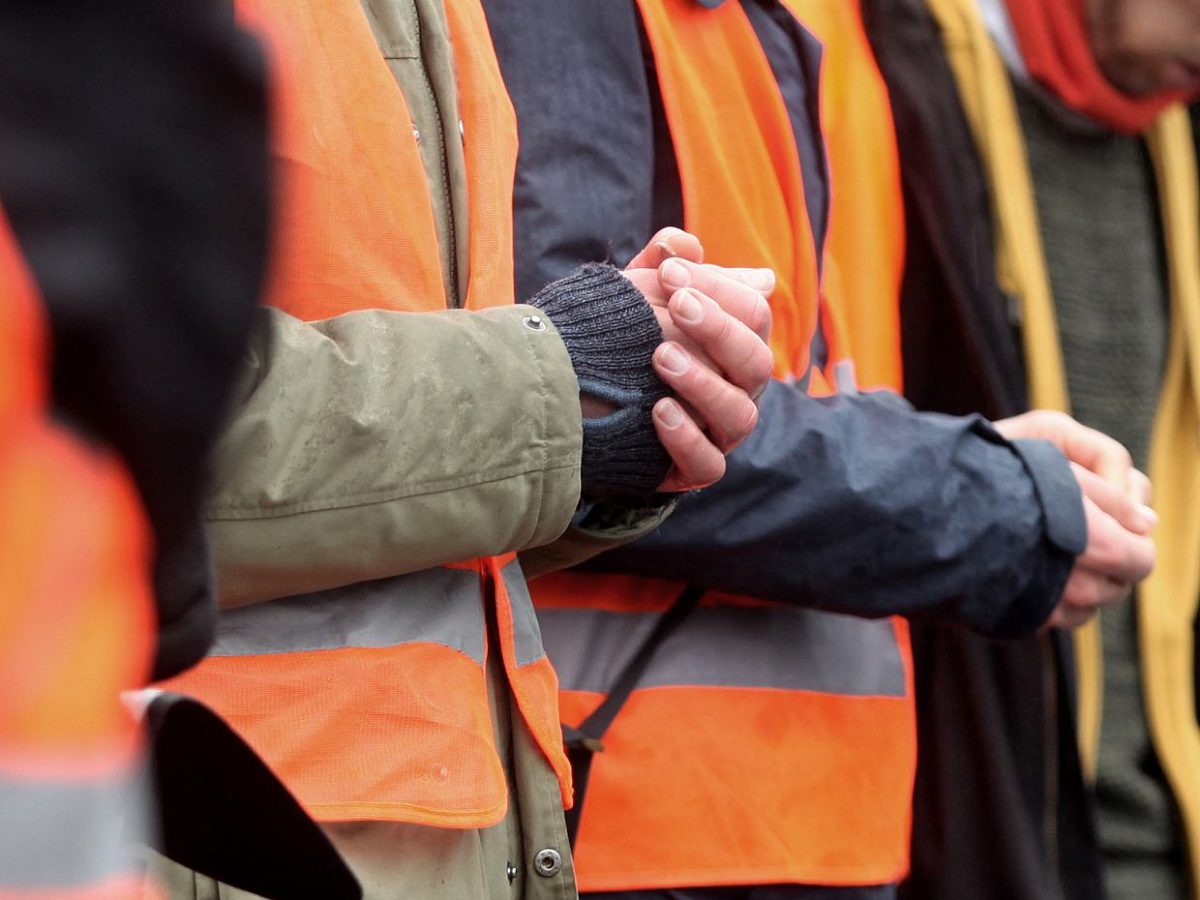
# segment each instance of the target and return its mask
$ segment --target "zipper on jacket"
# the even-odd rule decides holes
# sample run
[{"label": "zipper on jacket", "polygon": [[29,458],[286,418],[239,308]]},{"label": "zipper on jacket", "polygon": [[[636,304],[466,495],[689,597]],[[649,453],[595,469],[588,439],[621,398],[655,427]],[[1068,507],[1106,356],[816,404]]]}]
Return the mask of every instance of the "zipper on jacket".
[{"label": "zipper on jacket", "polygon": [[443,124],[443,112],[429,74],[423,47],[423,24],[418,0],[412,7],[415,18],[415,35],[417,43],[421,81],[435,112],[439,157],[441,174],[440,181],[441,192],[445,203],[447,223],[447,246],[443,255],[447,266],[448,295],[447,302],[450,307],[460,307],[456,226],[446,146],[446,136]]}]

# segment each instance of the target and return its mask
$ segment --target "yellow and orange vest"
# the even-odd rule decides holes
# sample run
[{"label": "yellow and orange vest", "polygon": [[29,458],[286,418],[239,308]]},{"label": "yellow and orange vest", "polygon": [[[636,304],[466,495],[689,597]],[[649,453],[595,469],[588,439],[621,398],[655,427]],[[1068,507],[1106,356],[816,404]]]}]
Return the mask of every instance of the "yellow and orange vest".
[{"label": "yellow and orange vest", "polygon": [[[593,765],[576,847],[577,878],[582,891],[775,883],[866,885],[896,882],[907,870],[911,791],[916,755],[911,663],[906,626],[900,619],[869,621],[710,591],[659,651],[608,732]],[[898,297],[903,253],[902,205],[890,108],[852,1],[786,0],[785,4],[822,43],[821,120],[832,182],[828,235],[820,268],[804,197],[800,163],[788,112],[752,25],[737,1],[708,10],[692,0],[639,0],[681,176],[686,228],[699,236],[711,263],[771,267],[777,272],[772,342],[778,379],[810,382],[814,394],[852,387],[855,367],[871,386],[899,385]],[[598,706],[627,656],[683,587],[664,580],[571,573],[546,576],[532,584],[547,647],[561,678],[564,721],[575,726]],[[810,347],[819,329],[829,353],[823,371],[811,372]]]},{"label": "yellow and orange vest", "polygon": [[[317,820],[390,820],[461,829],[498,823],[508,807],[504,770],[494,742],[485,676],[486,654],[500,653],[519,710],[558,776],[564,803],[571,797],[570,771],[560,741],[556,678],[545,655],[520,566],[509,554],[225,612],[211,658],[170,685],[212,706],[262,755]],[[282,187],[275,262],[267,293],[269,304],[303,320],[319,320],[363,309],[421,312],[447,309],[429,189],[403,94],[381,55],[359,0],[244,0],[241,14],[268,31],[279,57],[282,112],[275,150]],[[503,85],[479,0],[448,0],[446,4],[463,122],[471,225],[467,309],[513,302],[512,190],[517,148],[515,115]],[[494,614],[500,646],[488,646],[486,619]]]},{"label": "yellow and orange vest", "polygon": [[143,896],[141,878],[122,840],[145,827],[144,757],[140,727],[119,699],[122,692],[140,687],[149,675],[154,627],[149,582],[150,539],[140,501],[126,471],[110,454],[91,446],[52,419],[49,408],[47,329],[38,292],[6,221],[0,215],[0,897],[114,900]]}]

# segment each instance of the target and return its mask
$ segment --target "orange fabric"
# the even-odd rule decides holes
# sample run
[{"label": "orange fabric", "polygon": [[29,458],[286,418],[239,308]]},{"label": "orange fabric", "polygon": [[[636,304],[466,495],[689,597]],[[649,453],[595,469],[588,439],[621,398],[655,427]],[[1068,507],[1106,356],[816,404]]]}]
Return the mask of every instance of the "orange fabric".
[{"label": "orange fabric", "polygon": [[166,896],[161,891],[148,884],[141,875],[128,875],[108,879],[102,884],[76,889],[65,889],[61,886],[39,890],[7,890],[0,887],[0,900],[157,900]]},{"label": "orange fabric", "polygon": [[194,674],[187,673],[169,683],[169,689],[199,694],[233,727],[267,751],[271,766],[314,816],[323,820],[396,819],[434,825],[499,819],[505,808],[504,772],[494,752],[483,668],[473,660],[439,645],[416,642],[389,648],[358,648],[209,659]]},{"label": "orange fabric", "polygon": [[[681,173],[703,173],[703,177],[682,179],[685,224],[702,239],[707,261],[721,265],[774,267],[778,284],[771,300],[773,319],[771,342],[776,361],[776,376],[801,375],[807,370],[809,345],[817,317],[817,261],[791,125],[768,64],[738,3],[726,3],[710,11],[696,3],[679,1],[639,3],[658,66],[659,81],[673,100],[665,109]],[[693,133],[710,135],[721,143],[722,153],[714,155],[702,143],[679,139]],[[720,69],[728,80],[723,91],[712,90],[714,68]],[[780,227],[739,228],[733,224],[772,223]],[[757,122],[747,112],[752,109],[762,113]]]},{"label": "orange fabric", "polygon": [[[444,295],[440,256],[428,186],[405,99],[381,54],[359,2],[289,3],[272,0],[239,0],[239,11],[267,36],[280,70],[275,156],[281,185],[274,260],[268,287],[268,303],[305,320],[318,320],[361,309],[409,311],[441,310],[458,303]],[[470,248],[467,306],[474,309],[513,302],[512,189],[517,147],[515,118],[497,65],[479,3],[459,0],[445,4],[453,40],[469,182]]]},{"label": "orange fabric", "polygon": [[0,222],[0,317],[6,346],[0,354],[0,493],[0,575],[4,600],[0,605],[0,763],[22,759],[47,767],[61,762],[70,771],[77,760],[100,751],[126,756],[136,748],[136,727],[119,702],[119,691],[142,685],[148,673],[152,638],[148,535],[137,495],[126,473],[108,455],[88,447],[48,420],[45,411],[45,334],[35,289],[6,225]]},{"label": "orange fabric", "polygon": [[[911,793],[916,744],[907,625],[897,618],[892,622],[908,685],[903,697],[863,697],[766,688],[658,687],[635,691],[606,738],[592,770],[576,851],[577,878],[583,892],[786,882],[851,886],[895,882],[907,872]],[[899,384],[898,296],[903,247],[903,225],[895,145],[887,99],[852,4],[801,0],[788,4],[797,15],[813,11],[812,31],[824,41],[821,99],[832,203],[820,285],[792,126],[770,66],[740,5],[730,1],[711,11],[690,0],[639,0],[679,165],[686,227],[699,237],[713,263],[772,267],[780,282],[772,301],[777,376],[804,376],[818,318],[828,347],[827,368],[811,372],[813,394],[833,393],[840,365],[852,359],[873,384]],[[530,584],[538,606],[640,612],[666,609],[681,589],[678,583],[624,576],[596,576],[570,572],[542,577]],[[563,691],[563,720],[576,725],[601,701],[599,694]],[[710,592],[706,605],[762,602]]]},{"label": "orange fabric", "polygon": [[[47,337],[36,288],[7,225],[0,216],[0,717],[0,782],[19,783],[36,791],[43,781],[50,796],[61,796],[63,784],[77,784],[84,799],[90,785],[127,779],[142,763],[141,731],[120,700],[120,692],[142,686],[149,674],[154,627],[149,582],[149,537],[139,499],[128,475],[109,454],[88,446],[47,416]],[[0,897],[114,900],[142,895],[140,878],[130,872],[100,883],[40,889],[35,885],[0,885]],[[100,811],[80,807],[78,822],[61,821],[63,829],[113,826]],[[0,871],[4,871],[5,836],[0,833]],[[56,883],[59,872],[45,872],[47,886]],[[96,833],[96,842],[107,845],[107,834]],[[130,796],[131,812],[142,797]]]},{"label": "orange fabric", "polygon": [[[776,883],[854,885],[895,882],[906,872],[909,795],[896,791],[888,757],[888,736],[905,732],[912,714],[906,698],[856,698],[851,704],[834,695],[769,690],[664,687],[635,691],[604,742],[606,749],[593,766],[574,858],[582,891],[627,890],[668,886],[710,886]],[[564,720],[578,723],[602,700],[599,695],[564,691],[562,698]],[[762,754],[765,746],[787,757],[786,766]],[[680,818],[685,819],[691,839],[681,840]],[[620,867],[611,866],[610,855],[622,857]],[[705,806],[690,805],[702,793]],[[653,733],[654,742],[637,739]]]},{"label": "orange fabric", "polygon": [[887,91],[866,37],[857,0],[781,0],[784,4],[824,46],[820,99],[820,122],[826,147],[832,193],[825,256],[825,295],[835,298],[844,315],[846,331],[860,387],[900,389],[902,376],[898,299],[904,263],[905,243],[904,213],[894,124]]},{"label": "orange fabric", "polygon": [[[241,12],[268,35],[282,69],[283,96],[276,151],[283,178],[280,221],[268,295],[271,304],[307,321],[369,308],[421,313],[455,305],[444,293],[433,212],[405,98],[383,60],[359,0],[240,0]],[[382,650],[345,649],[212,659],[171,683],[171,688],[198,696],[227,718],[279,773],[315,818],[398,820],[443,827],[484,827],[500,821],[506,809],[506,786],[492,736],[483,666],[445,646],[413,642]],[[454,53],[465,146],[471,224],[466,304],[471,309],[513,303],[512,192],[517,146],[516,125],[479,0],[447,0],[445,5]],[[502,654],[517,706],[558,775],[565,804],[571,796],[570,770],[560,741],[556,677],[545,658],[517,665],[511,603],[500,572],[511,555],[455,565],[480,571],[480,604],[494,604]]]}]

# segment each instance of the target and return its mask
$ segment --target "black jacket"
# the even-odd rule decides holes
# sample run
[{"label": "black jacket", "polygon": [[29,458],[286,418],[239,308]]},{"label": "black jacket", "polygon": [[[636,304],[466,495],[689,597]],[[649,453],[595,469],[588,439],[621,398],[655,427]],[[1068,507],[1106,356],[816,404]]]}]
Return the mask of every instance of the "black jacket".
[{"label": "black jacket", "polygon": [[[1092,814],[1077,754],[1071,639],[1060,633],[1003,643],[988,642],[952,625],[915,622],[912,632],[916,677],[920,757],[914,804],[913,871],[901,894],[913,900],[1057,900],[1090,900],[1104,896]],[[1028,404],[1018,332],[1006,312],[1012,307],[997,284],[987,187],[936,25],[919,0],[865,0],[867,28],[889,89],[899,138],[908,233],[908,255],[902,302],[906,394],[918,408],[957,413],[978,411],[997,418],[1025,411]]]}]

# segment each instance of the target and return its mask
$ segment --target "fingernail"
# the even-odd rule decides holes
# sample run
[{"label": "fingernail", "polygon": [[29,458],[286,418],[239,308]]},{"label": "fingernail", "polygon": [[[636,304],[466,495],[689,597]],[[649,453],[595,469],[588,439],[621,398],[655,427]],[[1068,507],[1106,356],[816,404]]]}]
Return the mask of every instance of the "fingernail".
[{"label": "fingernail", "polygon": [[776,281],[775,273],[770,269],[757,269],[755,270],[748,270],[745,276],[745,283],[754,289],[764,293],[769,293],[774,289]]},{"label": "fingernail", "polygon": [[666,258],[672,258],[677,255],[673,249],[669,245],[662,241],[655,242],[654,247]]},{"label": "fingernail", "polygon": [[688,356],[685,351],[670,343],[665,343],[658,353],[658,362],[669,372],[676,375],[681,375],[688,370],[690,363]]},{"label": "fingernail", "polygon": [[684,415],[681,407],[675,401],[668,398],[660,402],[655,408],[655,413],[658,418],[667,428],[672,429],[678,428],[683,422]]},{"label": "fingernail", "polygon": [[1144,526],[1147,530],[1152,529],[1157,525],[1159,518],[1155,510],[1148,506],[1143,504],[1138,504],[1136,508],[1139,517]]},{"label": "fingernail", "polygon": [[678,261],[672,259],[663,263],[660,268],[660,275],[667,286],[677,290],[689,286],[691,279],[689,270]]},{"label": "fingernail", "polygon": [[681,319],[691,324],[698,324],[704,317],[703,306],[693,291],[684,289],[675,295],[675,311]]}]

